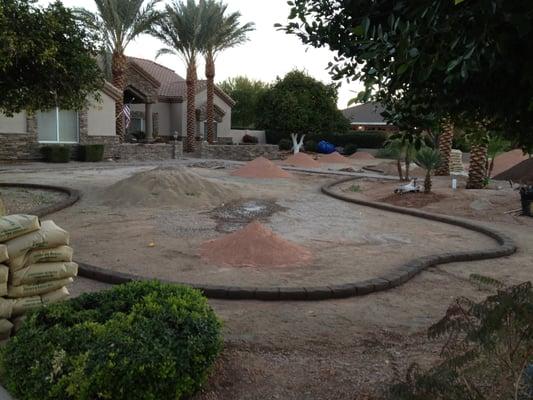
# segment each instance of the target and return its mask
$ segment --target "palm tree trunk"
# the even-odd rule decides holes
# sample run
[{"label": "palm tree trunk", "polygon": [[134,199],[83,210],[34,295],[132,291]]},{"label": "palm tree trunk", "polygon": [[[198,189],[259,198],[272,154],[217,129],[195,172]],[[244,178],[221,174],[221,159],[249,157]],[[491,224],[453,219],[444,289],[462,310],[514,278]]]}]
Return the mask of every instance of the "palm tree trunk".
[{"label": "palm tree trunk", "polygon": [[432,171],[428,170],[426,171],[426,175],[424,183],[424,192],[426,193],[430,193],[431,191],[432,185],[431,176],[431,172]]},{"label": "palm tree trunk", "polygon": [[408,181],[410,180],[410,162],[409,151],[409,147],[406,148],[405,163],[405,180]]},{"label": "palm tree trunk", "polygon": [[196,123],[196,106],[195,102],[196,94],[196,84],[197,78],[196,69],[196,65],[195,61],[191,61],[188,65],[187,70],[186,82],[187,88],[187,133],[185,151],[189,152],[193,152],[195,149]]},{"label": "palm tree trunk", "polygon": [[397,160],[397,168],[400,182],[403,181],[403,174],[402,169],[401,160],[399,157]]},{"label": "palm tree trunk", "polygon": [[206,112],[207,116],[207,140],[210,144],[214,143],[215,139],[214,118],[214,86],[215,68],[215,64],[212,53],[206,56],[206,67],[205,72],[207,80],[207,108]]},{"label": "palm tree trunk", "polygon": [[450,171],[449,166],[454,134],[454,127],[452,123],[447,121],[448,122],[443,123],[441,135],[439,137],[439,150],[441,157],[441,162],[439,166],[435,171],[435,175],[440,176],[450,176]]},{"label": "palm tree trunk", "polygon": [[121,92],[122,96],[116,101],[115,106],[116,130],[116,134],[120,141],[120,142],[124,142],[125,138],[124,103],[123,98],[123,94],[125,87],[125,79],[127,63],[126,56],[122,52],[114,51],[112,55],[112,84]]},{"label": "palm tree trunk", "polygon": [[486,169],[487,149],[487,145],[481,144],[483,145],[472,145],[471,147],[470,158],[469,175],[467,183],[467,189],[482,189],[485,185]]}]

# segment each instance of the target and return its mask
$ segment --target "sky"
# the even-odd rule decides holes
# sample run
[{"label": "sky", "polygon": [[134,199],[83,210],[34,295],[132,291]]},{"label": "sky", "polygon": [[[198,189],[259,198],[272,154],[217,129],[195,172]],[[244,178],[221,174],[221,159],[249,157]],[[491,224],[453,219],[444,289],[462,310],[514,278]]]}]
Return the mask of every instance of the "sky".
[{"label": "sky", "polygon": [[[218,56],[216,66],[216,81],[219,82],[229,77],[244,75],[250,78],[270,82],[278,76],[282,77],[288,72],[296,68],[305,70],[308,74],[325,83],[331,83],[331,78],[326,69],[329,61],[333,61],[334,53],[324,48],[318,49],[304,45],[296,36],[277,31],[273,24],[278,23],[285,24],[289,13],[289,7],[286,0],[224,0],[228,5],[229,11],[239,11],[242,15],[242,22],[255,22],[256,30],[249,35],[249,41],[241,46],[227,50]],[[143,35],[129,45],[126,51],[126,55],[151,59],[174,70],[180,75],[185,76],[185,66],[181,59],[176,56],[165,55],[155,59],[156,52],[161,48],[161,44],[158,40],[147,35]],[[343,82],[339,92],[338,108],[342,109],[347,107],[348,101],[355,96],[355,92],[361,89],[361,85],[354,83],[348,84]],[[83,7],[92,11],[96,10],[93,0],[61,0],[66,7]],[[201,62],[198,69],[198,75],[201,80],[204,76],[204,66]],[[47,5],[53,0],[39,0],[38,4]]]}]

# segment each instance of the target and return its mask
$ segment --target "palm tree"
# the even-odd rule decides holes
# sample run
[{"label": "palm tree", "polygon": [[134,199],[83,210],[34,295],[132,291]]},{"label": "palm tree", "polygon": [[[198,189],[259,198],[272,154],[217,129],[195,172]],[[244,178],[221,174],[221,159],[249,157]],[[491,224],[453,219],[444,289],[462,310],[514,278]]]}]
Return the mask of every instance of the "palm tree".
[{"label": "palm tree", "polygon": [[167,5],[165,14],[158,22],[152,31],[152,34],[163,42],[166,47],[159,50],[157,57],[164,54],[172,54],[177,55],[183,58],[187,66],[186,80],[187,90],[187,133],[185,146],[184,150],[188,152],[194,151],[195,145],[196,121],[196,106],[195,102],[196,94],[197,72],[197,63],[198,55],[201,51],[203,47],[202,43],[205,43],[207,15],[205,7],[201,7],[193,0],[187,0],[186,2],[174,0],[171,4]]},{"label": "palm tree", "polygon": [[424,184],[424,193],[430,193],[432,186],[431,174],[439,165],[441,161],[441,156],[439,151],[428,147],[424,147],[417,154],[415,160],[416,164],[422,168],[426,169],[426,174]]},{"label": "palm tree", "polygon": [[215,61],[218,54],[223,51],[241,44],[248,40],[247,34],[255,29],[252,22],[241,25],[239,21],[241,14],[236,12],[226,15],[227,5],[220,1],[214,0],[200,0],[200,6],[205,9],[207,22],[206,27],[207,31],[203,47],[203,51],[205,58],[205,73],[207,80],[207,139],[209,143],[213,143],[215,138],[214,123],[214,95]]},{"label": "palm tree", "polygon": [[[414,144],[405,138],[398,138],[387,141],[385,147],[391,158],[396,159],[397,168],[400,181],[408,181],[410,172],[409,164],[416,154],[416,150]],[[402,161],[406,162],[405,163],[405,177],[403,173]]]},{"label": "palm tree", "polygon": [[[90,29],[103,35],[105,50],[112,53],[112,84],[123,93],[125,86],[125,75],[127,64],[125,50],[131,41],[140,35],[148,32],[160,17],[160,12],[154,8],[160,0],[149,0],[143,8],[144,0],[94,0],[98,10],[96,14],[84,9],[76,9],[76,14]],[[122,98],[116,101],[116,133],[122,142],[125,137],[125,130],[123,110],[124,106]]]},{"label": "palm tree", "polygon": [[441,157],[441,164],[437,168],[434,175],[442,176],[446,176],[450,175],[450,171],[449,167],[450,161],[450,157],[453,144],[454,132],[454,128],[453,124],[449,121],[445,121],[442,125],[442,131],[439,137],[439,150]]}]

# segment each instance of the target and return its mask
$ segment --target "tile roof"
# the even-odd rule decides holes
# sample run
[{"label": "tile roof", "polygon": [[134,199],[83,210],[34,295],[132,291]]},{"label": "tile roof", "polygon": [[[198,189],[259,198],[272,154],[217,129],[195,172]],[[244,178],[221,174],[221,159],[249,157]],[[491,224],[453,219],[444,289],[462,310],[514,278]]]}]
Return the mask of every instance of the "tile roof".
[{"label": "tile roof", "polygon": [[373,102],[369,102],[342,110],[343,115],[352,123],[378,123],[387,124],[381,114],[385,110],[381,104]]}]

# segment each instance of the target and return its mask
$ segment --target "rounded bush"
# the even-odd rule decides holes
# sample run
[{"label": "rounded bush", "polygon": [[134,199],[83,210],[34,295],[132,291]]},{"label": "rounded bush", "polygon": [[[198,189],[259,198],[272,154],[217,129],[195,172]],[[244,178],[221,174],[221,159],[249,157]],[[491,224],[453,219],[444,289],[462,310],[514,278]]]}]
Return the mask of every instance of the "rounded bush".
[{"label": "rounded bush", "polygon": [[190,288],[153,282],[133,282],[107,291],[82,295],[78,298],[41,309],[29,314],[27,319],[16,336],[11,339],[1,353],[0,368],[2,382],[10,393],[19,400],[70,399],[77,400],[118,399],[180,399],[196,392],[206,380],[209,372],[221,349],[220,323],[200,292]]},{"label": "rounded bush", "polygon": [[71,150],[69,146],[57,145],[51,145],[49,146],[44,146],[40,148],[41,153],[45,162],[56,163],[69,163],[71,155]]},{"label": "rounded bush", "polygon": [[344,148],[344,154],[347,155],[351,155],[357,152],[358,148],[359,147],[355,144],[351,143],[352,144],[347,144]]},{"label": "rounded bush", "polygon": [[242,139],[242,142],[248,144],[257,144],[259,141],[257,137],[247,134],[245,134]]},{"label": "rounded bush", "polygon": [[285,150],[285,151],[293,149],[292,148],[292,141],[288,139],[281,139],[278,145],[280,150]]},{"label": "rounded bush", "polygon": [[308,140],[304,142],[304,145],[305,151],[312,152],[316,152],[317,150],[317,145],[316,141],[312,140]]}]

